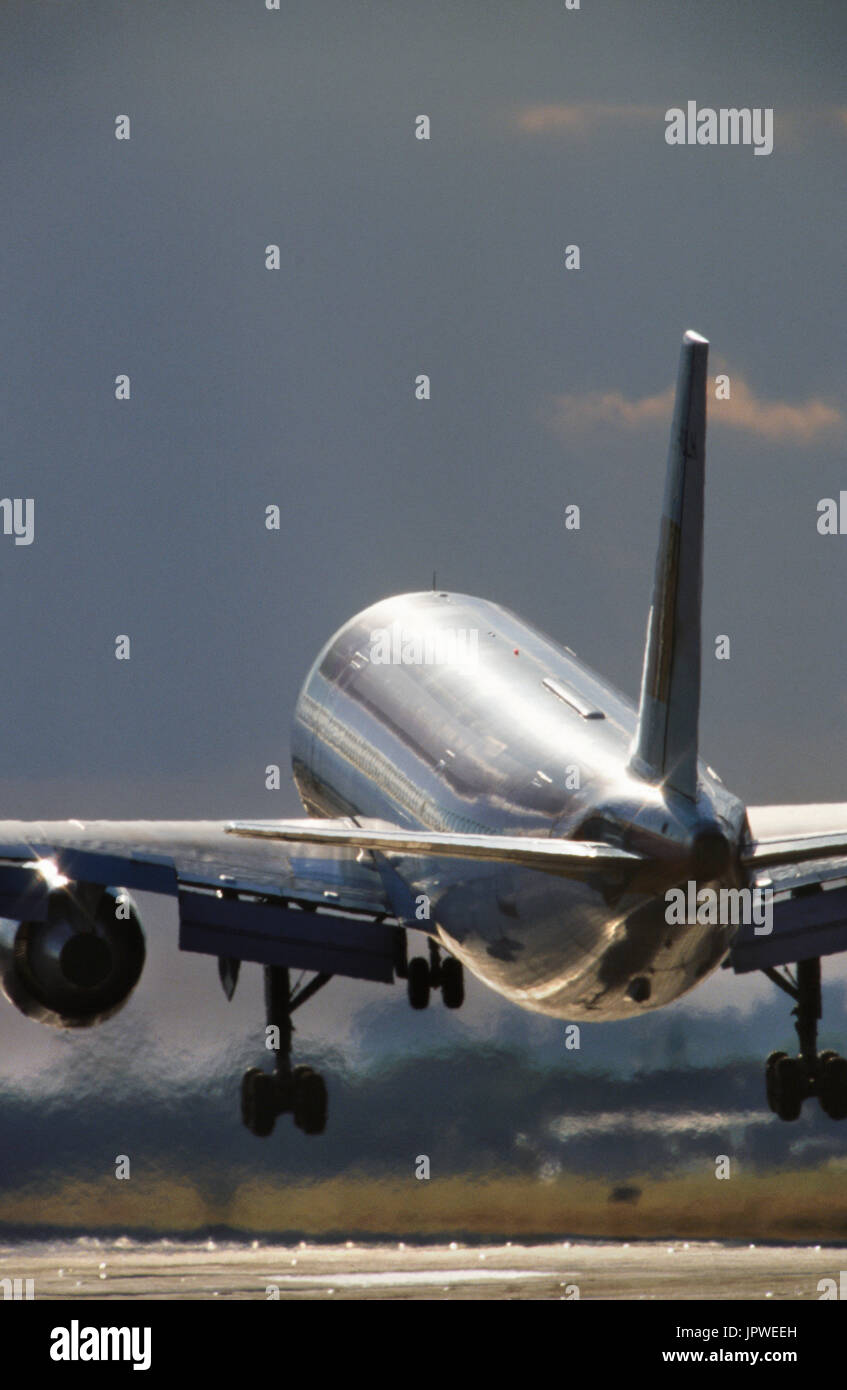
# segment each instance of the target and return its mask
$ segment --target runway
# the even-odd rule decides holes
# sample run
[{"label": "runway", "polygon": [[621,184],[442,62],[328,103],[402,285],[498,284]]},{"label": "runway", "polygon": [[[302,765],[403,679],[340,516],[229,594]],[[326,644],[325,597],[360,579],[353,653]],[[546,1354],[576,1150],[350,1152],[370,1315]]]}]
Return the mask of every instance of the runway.
[{"label": "runway", "polygon": [[216,1299],[255,1300],[632,1300],[819,1300],[819,1280],[834,1279],[847,1267],[847,1247],[743,1245],[713,1242],[611,1242],[567,1241],[538,1244],[426,1245],[344,1243],[335,1245],[302,1242],[289,1246],[230,1241],[183,1242],[163,1240],[145,1243],[123,1238],[111,1241],[86,1237],[0,1246],[0,1278],[28,1281],[34,1298],[72,1301]]}]

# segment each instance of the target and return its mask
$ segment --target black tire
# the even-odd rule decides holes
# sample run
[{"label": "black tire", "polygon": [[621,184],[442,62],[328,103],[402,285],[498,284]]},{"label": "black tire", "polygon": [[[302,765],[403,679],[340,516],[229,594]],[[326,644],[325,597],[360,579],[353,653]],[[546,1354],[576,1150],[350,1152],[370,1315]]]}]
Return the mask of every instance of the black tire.
[{"label": "black tire", "polygon": [[775,1069],[777,1064],[788,1056],[784,1051],[775,1051],[768,1056],[766,1063],[766,1094],[769,1107],[773,1113],[778,1113],[778,1108],[776,1101]]},{"label": "black tire", "polygon": [[422,957],[412,958],[408,965],[407,988],[409,1002],[412,1008],[418,1010],[426,1009],[429,1003],[431,983],[430,978],[430,969],[428,961]]},{"label": "black tire", "polygon": [[295,1125],[307,1134],[319,1134],[324,1132],[327,1119],[327,1090],[322,1076],[306,1066],[295,1069],[294,1078],[294,1087],[293,1110]]},{"label": "black tire", "polygon": [[775,1091],[776,1113],[784,1121],[794,1121],[799,1117],[804,1097],[804,1069],[799,1059],[786,1056],[775,1063],[773,1070]]},{"label": "black tire", "polygon": [[247,1128],[257,1137],[267,1137],[272,1133],[277,1113],[277,1097],[274,1077],[256,1068],[251,1068],[245,1074],[242,1081],[242,1118]]},{"label": "black tire", "polygon": [[253,1088],[255,1076],[260,1074],[260,1068],[252,1067],[244,1073],[241,1085],[241,1111],[242,1121],[247,1128],[251,1128],[251,1123],[253,1112]]},{"label": "black tire", "polygon": [[442,962],[441,971],[441,990],[443,1002],[447,1009],[459,1009],[464,1001],[463,968],[461,962],[452,957],[448,957]]},{"label": "black tire", "polygon": [[818,1086],[818,1097],[822,1109],[832,1120],[842,1120],[847,1118],[847,1059],[832,1053],[823,1055],[819,1063]]}]

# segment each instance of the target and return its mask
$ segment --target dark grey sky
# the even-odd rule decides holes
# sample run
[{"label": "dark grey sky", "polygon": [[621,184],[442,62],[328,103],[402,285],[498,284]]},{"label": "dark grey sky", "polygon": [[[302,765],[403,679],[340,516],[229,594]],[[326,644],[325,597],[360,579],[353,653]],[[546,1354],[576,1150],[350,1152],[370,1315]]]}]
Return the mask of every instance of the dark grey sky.
[{"label": "dark grey sky", "polygon": [[[289,719],[304,672],[329,634],[356,610],[389,593],[439,584],[501,600],[560,639],[631,695],[638,685],[669,424],[668,391],[685,327],[705,333],[733,383],[733,406],[710,405],[705,632],[731,635],[731,661],[705,660],[702,748],[711,763],[747,801],[847,800],[847,651],[843,640],[847,539],[816,535],[816,500],[847,486],[844,310],[845,14],[836,3],[608,3],[442,4],[291,3],[270,14],[258,0],[145,0],[145,4],[7,1],[0,13],[3,235],[3,495],[36,498],[36,541],[26,548],[0,536],[5,676],[0,686],[7,816],[265,816],[295,811],[294,791],[265,792],[265,764],[287,765]],[[259,1023],[258,973],[229,1014],[212,993],[209,963],[160,957],[170,909],[151,905],[152,968],[132,1009],[157,1009],[179,1045]],[[687,103],[774,108],[774,151],[667,146],[663,111]],[[342,1031],[372,991],[342,984],[312,1011],[305,1028]],[[60,1044],[1,1010],[0,1039],[43,1063]],[[466,1026],[489,1028],[501,1006],[473,999]],[[702,1006],[751,995],[720,976]],[[564,505],[581,505],[582,531],[564,532]],[[132,661],[114,660],[115,634],[132,636]],[[132,401],[116,403],[113,378],[130,373]],[[432,401],[414,400],[417,373],[432,375]],[[282,531],[264,530],[264,507],[282,506]],[[579,243],[583,268],[565,271],[564,247]],[[263,249],[280,244],[281,271],[265,271]],[[113,137],[117,113],[132,117],[130,142]],[[433,122],[429,143],[413,139],[419,112]]]}]

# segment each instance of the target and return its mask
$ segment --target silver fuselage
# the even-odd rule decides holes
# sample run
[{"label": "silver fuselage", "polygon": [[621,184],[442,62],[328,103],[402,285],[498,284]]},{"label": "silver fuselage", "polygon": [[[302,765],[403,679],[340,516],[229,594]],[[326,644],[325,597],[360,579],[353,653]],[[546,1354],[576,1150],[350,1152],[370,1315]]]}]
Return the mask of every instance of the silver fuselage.
[{"label": "silver fuselage", "polygon": [[697,983],[725,958],[733,927],[667,924],[665,887],[696,877],[699,885],[730,886],[738,882],[732,859],[713,873],[697,848],[714,832],[736,849],[744,832],[744,807],[701,762],[697,803],[642,780],[629,769],[637,718],[635,707],[561,647],[500,605],[464,595],[427,592],[392,597],[355,616],[328,642],[308,675],[296,707],[292,747],[294,777],[306,811],[325,817],[352,817],[360,824],[602,840],[647,854],[664,866],[659,880],[635,873],[596,875],[587,883],[502,863],[374,855],[398,918],[433,935],[486,985],[525,1008],[569,1020],[623,1018],[666,1004]]}]

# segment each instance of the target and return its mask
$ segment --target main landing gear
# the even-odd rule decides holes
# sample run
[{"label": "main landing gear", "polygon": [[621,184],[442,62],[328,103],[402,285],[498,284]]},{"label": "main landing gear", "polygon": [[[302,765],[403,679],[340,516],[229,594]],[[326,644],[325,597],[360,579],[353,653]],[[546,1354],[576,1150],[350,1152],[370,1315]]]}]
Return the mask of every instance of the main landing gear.
[{"label": "main landing gear", "polygon": [[771,967],[762,972],[796,1001],[794,1011],[801,1053],[794,1058],[781,1051],[771,1053],[766,1062],[766,1091],[768,1103],[772,1111],[785,1121],[797,1120],[805,1098],[816,1096],[824,1112],[835,1121],[847,1118],[847,1060],[830,1050],[817,1054],[817,1025],[822,1015],[820,958],[814,958],[797,963],[795,980],[784,976]]},{"label": "main landing gear", "polygon": [[332,977],[326,974],[316,974],[309,983],[292,994],[290,988],[288,968],[264,966],[266,1014],[267,1024],[279,1028],[279,1046],[275,1053],[275,1068],[272,1074],[253,1066],[243,1075],[241,1091],[242,1120],[250,1132],[260,1137],[267,1137],[272,1133],[276,1119],[281,1114],[292,1113],[295,1125],[307,1134],[320,1134],[325,1130],[327,1115],[327,1092],[323,1078],[309,1066],[291,1066],[292,1012],[321,989]]},{"label": "main landing gear", "polygon": [[416,957],[409,961],[407,969],[407,994],[412,1009],[421,1010],[428,1007],[431,989],[440,989],[444,1005],[449,1009],[459,1009],[464,1001],[463,968],[461,962],[449,956],[442,960],[438,946],[431,938],[428,943],[430,958]]}]

